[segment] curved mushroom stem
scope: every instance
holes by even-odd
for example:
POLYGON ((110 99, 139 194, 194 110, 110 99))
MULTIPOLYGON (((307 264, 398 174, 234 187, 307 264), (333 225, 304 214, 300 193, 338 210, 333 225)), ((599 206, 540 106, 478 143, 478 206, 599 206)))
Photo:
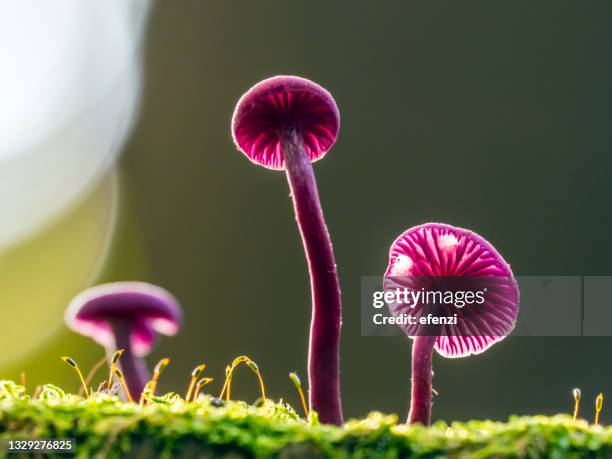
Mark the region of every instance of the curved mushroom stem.
POLYGON ((309 375, 310 407, 317 412, 321 422, 341 425, 343 420, 340 396, 339 369, 339 352, 341 321, 341 309, 340 290, 332 246, 321 208, 314 173, 310 159, 306 151, 302 135, 296 129, 288 129, 282 136, 282 149, 296 217, 306 254, 311 282, 312 300, 312 318, 311 322, 308 365, 309 375))
POLYGON ((151 378, 151 374, 144 359, 135 356, 132 349, 131 342, 131 336, 132 328, 131 324, 125 321, 114 321, 111 325, 115 339, 115 349, 107 349, 108 357, 110 360, 117 349, 123 349, 124 351, 119 361, 119 365, 124 377, 131 396, 134 400, 138 401, 146 384, 151 378))
POLYGON ((412 373, 411 406, 407 421, 409 424, 420 423, 426 426, 429 425, 431 413, 432 397, 432 357, 436 336, 416 336, 413 343, 412 352, 412 373))

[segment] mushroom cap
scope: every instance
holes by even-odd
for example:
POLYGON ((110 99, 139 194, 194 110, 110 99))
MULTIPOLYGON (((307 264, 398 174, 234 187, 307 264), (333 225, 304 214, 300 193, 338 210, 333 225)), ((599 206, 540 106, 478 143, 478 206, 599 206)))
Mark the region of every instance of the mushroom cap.
POLYGON ((339 132, 340 116, 336 103, 329 92, 310 80, 295 76, 276 76, 257 83, 241 97, 235 109, 232 120, 232 133, 235 144, 252 162, 270 169, 283 170, 285 166, 281 143, 280 132, 287 129, 296 129, 301 132, 307 153, 312 161, 320 159, 335 143, 339 132))
POLYGON ((65 320, 69 328, 80 334, 91 338, 104 347, 114 346, 115 342, 111 322, 128 321, 132 327, 130 339, 134 355, 143 356, 149 353, 155 341, 155 332, 167 335, 173 335, 177 333, 182 321, 182 311, 179 303, 170 293, 163 288, 142 282, 117 282, 95 286, 84 291, 75 297, 69 305, 65 314, 65 320))
MULTIPOLYGON (((436 304, 436 308, 443 307, 441 315, 446 316, 458 315, 457 325, 438 325, 434 334, 438 335, 434 346, 437 352, 446 358, 462 357, 483 352, 495 343, 501 340, 514 329, 519 309, 519 290, 509 265, 490 243, 474 232, 444 224, 429 223, 411 228, 397 238, 390 248, 388 268, 385 273, 384 286, 385 291, 407 288, 413 290, 446 290, 485 291, 483 303, 460 308, 452 304, 436 304)), ((422 304, 410 305, 400 302, 389 305, 392 315, 405 313, 417 316, 431 306, 422 304)), ((429 334, 427 326, 406 324, 400 327, 410 337, 429 334)))

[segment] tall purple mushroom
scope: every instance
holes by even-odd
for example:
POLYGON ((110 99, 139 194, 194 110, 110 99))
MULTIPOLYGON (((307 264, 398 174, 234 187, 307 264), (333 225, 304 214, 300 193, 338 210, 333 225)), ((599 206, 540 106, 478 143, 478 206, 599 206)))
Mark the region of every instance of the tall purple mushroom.
POLYGON ((277 76, 258 83, 242 96, 237 105, 232 120, 232 134, 236 145, 251 161, 268 169, 285 170, 291 191, 296 218, 305 250, 311 282, 312 298, 312 315, 308 364, 311 408, 318 412, 320 420, 325 423, 341 424, 343 420, 340 396, 339 371, 339 347, 341 323, 341 308, 340 291, 332 245, 320 204, 315 177, 311 163, 323 157, 336 141, 340 124, 339 111, 330 93, 312 81, 294 76, 277 76))
POLYGON ((117 349, 124 349, 120 365, 130 393, 135 400, 139 399, 141 393, 151 376, 143 357, 149 353, 155 341, 156 332, 166 335, 176 335, 182 321, 182 312, 178 301, 167 291, 159 287, 144 282, 118 282, 95 286, 82 292, 72 300, 65 313, 65 320, 69 328, 82 335, 89 337, 105 348, 109 360, 117 349))
POLYGON ((513 330, 518 315, 519 290, 509 265, 488 241, 471 231, 442 224, 429 223, 411 228, 398 237, 390 248, 388 268, 385 273, 384 288, 386 292, 406 289, 415 292, 451 291, 448 304, 433 294, 434 304, 426 304, 422 297, 418 302, 395 301, 389 304, 390 312, 397 317, 406 314, 416 318, 416 323, 401 325, 405 334, 414 339, 412 350, 412 383, 411 406, 407 422, 428 425, 430 420, 432 395, 432 354, 434 349, 443 357, 456 358, 481 353, 506 336, 513 330), (434 310, 437 317, 452 317, 457 313, 457 322, 448 324, 443 321, 433 325, 426 320, 421 322, 419 317, 425 317, 434 310), (471 306, 465 306, 466 292, 472 292, 469 298, 475 299, 471 306), (461 293, 462 304, 458 305, 457 292, 461 293), (477 292, 482 292, 480 302, 475 300, 477 292))

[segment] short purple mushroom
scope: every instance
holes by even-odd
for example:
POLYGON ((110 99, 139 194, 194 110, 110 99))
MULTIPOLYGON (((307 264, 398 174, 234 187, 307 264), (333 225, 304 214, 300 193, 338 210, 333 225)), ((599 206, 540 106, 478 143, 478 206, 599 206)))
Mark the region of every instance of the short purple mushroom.
POLYGON ((390 247, 389 264, 384 276, 384 292, 410 291, 424 295, 413 301, 394 301, 389 304, 390 311, 396 318, 409 315, 415 318, 413 323, 399 323, 404 333, 414 341, 412 349, 412 389, 410 410, 407 422, 428 425, 430 421, 432 398, 432 356, 434 348, 441 356, 452 358, 464 357, 484 352, 495 343, 506 337, 514 329, 519 309, 519 290, 509 265, 489 242, 471 231, 443 224, 430 223, 414 227, 401 234, 390 247), (435 309, 436 319, 427 319, 435 309), (427 292, 442 292, 437 296, 427 292), (466 298, 470 298, 470 304, 466 307, 466 298), (448 303, 443 295, 448 295, 448 303))
POLYGON ((174 335, 179 330, 182 319, 182 311, 179 303, 171 294, 162 288, 144 282, 118 282, 95 286, 84 291, 75 297, 66 310, 65 320, 69 328, 82 335, 89 337, 105 348, 108 358, 111 359, 116 350, 123 348, 124 352, 119 363, 129 391, 133 399, 138 400, 146 384, 151 376, 143 357, 149 353, 155 341, 155 334, 174 335))
POLYGON ((340 124, 339 111, 333 98, 329 92, 310 80, 294 76, 277 76, 258 83, 243 95, 236 107, 232 121, 232 133, 236 146, 253 162, 269 169, 286 171, 297 221, 306 254, 311 282, 312 298, 312 315, 308 364, 311 408, 318 412, 320 420, 325 423, 341 424, 343 420, 340 396, 339 369, 339 349, 341 322, 341 308, 340 291, 333 249, 322 211, 315 178, 311 163, 323 157, 336 141, 340 124))

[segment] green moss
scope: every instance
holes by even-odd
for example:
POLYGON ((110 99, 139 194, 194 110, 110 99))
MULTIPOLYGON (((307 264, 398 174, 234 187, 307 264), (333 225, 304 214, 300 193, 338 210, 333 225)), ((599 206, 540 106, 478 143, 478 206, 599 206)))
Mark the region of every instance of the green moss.
POLYGON ((142 407, 121 402, 115 397, 101 394, 85 399, 65 393, 55 386, 45 386, 39 398, 33 401, 20 386, 8 381, 0 381, 0 438, 77 438, 77 457, 154 457, 213 457, 296 458, 300 457, 365 458, 434 458, 441 457, 464 458, 507 457, 547 458, 612 457, 612 428, 589 425, 584 421, 573 421, 567 415, 524 417, 513 417, 506 423, 483 421, 447 424, 440 421, 431 427, 397 425, 397 417, 373 413, 363 420, 353 420, 339 428, 301 420, 292 408, 282 403, 267 402, 261 406, 255 407, 242 402, 228 402, 219 407, 211 397, 203 397, 195 403, 186 403, 182 399, 158 397, 156 402, 142 407))

